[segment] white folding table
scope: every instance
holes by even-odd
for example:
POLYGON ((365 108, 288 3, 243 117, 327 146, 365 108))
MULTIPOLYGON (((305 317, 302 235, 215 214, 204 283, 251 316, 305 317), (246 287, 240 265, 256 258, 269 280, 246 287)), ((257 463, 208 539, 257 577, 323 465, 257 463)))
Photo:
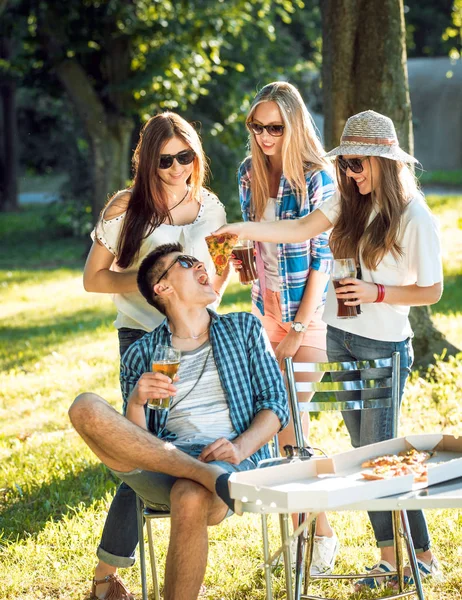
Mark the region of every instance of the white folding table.
MULTIPOLYGON (((411 566, 415 583, 415 590, 404 592, 402 597, 414 594, 421 600, 425 600, 419 573, 417 568, 414 550, 412 545, 406 510, 429 510, 433 509, 462 508, 462 476, 430 487, 395 495, 335 507, 334 511, 401 511, 402 528, 406 543, 410 546, 411 566)), ((265 521, 268 514, 275 513, 280 515, 282 546, 276 553, 270 555, 269 550, 266 525, 263 529, 264 563, 267 600, 273 600, 271 576, 271 563, 279 554, 284 553, 287 600, 300 600, 300 586, 298 586, 296 597, 293 587, 293 581, 290 556, 290 542, 308 526, 309 522, 301 526, 290 537, 289 530, 289 514, 274 506, 251 502, 240 502, 240 507, 243 512, 257 513, 263 515, 265 521)), ((307 505, 305 511, 310 513, 311 520, 315 515, 307 505)), ((321 512, 317 508, 317 513, 321 512)))

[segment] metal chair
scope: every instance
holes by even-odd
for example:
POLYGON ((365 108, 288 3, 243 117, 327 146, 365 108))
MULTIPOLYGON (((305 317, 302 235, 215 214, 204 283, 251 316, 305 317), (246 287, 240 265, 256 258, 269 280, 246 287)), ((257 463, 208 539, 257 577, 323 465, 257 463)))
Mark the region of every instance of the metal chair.
POLYGON ((155 600, 160 600, 160 595, 155 554, 152 527, 152 520, 166 518, 170 518, 170 512, 162 511, 156 511, 146 506, 141 498, 137 495, 137 519, 139 543, 140 566, 142 590, 142 600, 148 600, 147 585, 146 559, 143 527, 145 522, 148 536, 148 545, 154 594, 155 600))
MULTIPOLYGON (((391 358, 337 363, 294 363, 291 358, 286 358, 285 363, 290 406, 292 411, 297 447, 303 449, 305 445, 301 420, 301 411, 313 412, 359 410, 375 408, 393 408, 393 437, 397 437, 399 408, 399 381, 400 353, 394 353, 391 358), (297 372, 325 374, 321 382, 295 382, 295 376, 297 372), (314 393, 313 401, 303 401, 303 395, 314 393), (330 375, 331 381, 326 381, 326 374, 330 375)), ((297 557, 295 575, 295 599, 334 600, 308 594, 308 586, 310 579, 355 579, 368 576, 364 574, 310 576, 316 519, 312 519, 309 534, 304 530, 298 539, 297 557), (305 562, 305 545, 308 558, 305 562), (300 593, 304 582, 304 594, 300 593), (306 568, 303 575, 303 562, 306 568)), ((400 537, 404 537, 411 565, 417 567, 414 549, 410 535, 406 511, 397 511, 392 513, 394 533, 394 546, 397 565, 396 572, 390 573, 398 577, 398 593, 387 598, 399 598, 419 593, 422 598, 420 577, 416 568, 412 570, 417 572, 415 578, 417 592, 413 590, 404 592, 402 550, 400 537)), ((303 523, 304 515, 300 515, 299 525, 303 523)))

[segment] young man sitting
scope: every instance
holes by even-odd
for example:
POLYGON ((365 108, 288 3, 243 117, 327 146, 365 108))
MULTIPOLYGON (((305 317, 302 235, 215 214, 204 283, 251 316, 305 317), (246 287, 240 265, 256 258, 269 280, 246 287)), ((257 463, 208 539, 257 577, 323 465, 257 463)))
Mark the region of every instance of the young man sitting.
MULTIPOLYGON (((258 319, 246 312, 218 315, 206 308, 216 297, 203 264, 193 257, 184 255, 180 244, 167 244, 159 247, 145 258, 138 272, 138 286, 147 301, 166 315, 165 322, 130 346, 124 356, 121 375, 125 399, 129 399, 125 418, 97 394, 85 393, 77 397, 68 412, 73 425, 92 451, 123 481, 139 494, 148 506, 171 511, 171 533, 166 563, 164 600, 196 600, 206 569, 208 546, 207 527, 221 522, 230 511, 215 491, 224 489, 223 498, 227 496, 227 475, 219 479, 223 474, 254 468, 259 460, 270 457, 266 443, 289 422, 288 404, 283 380, 269 343, 258 319), (158 345, 174 346, 182 352, 178 378, 174 381, 162 374, 151 372, 153 350, 158 345), (172 397, 170 409, 152 411, 151 431, 147 430, 145 407, 148 399, 172 397)), ((126 600, 133 598, 116 574, 116 567, 100 561, 93 585, 93 597, 126 600)))

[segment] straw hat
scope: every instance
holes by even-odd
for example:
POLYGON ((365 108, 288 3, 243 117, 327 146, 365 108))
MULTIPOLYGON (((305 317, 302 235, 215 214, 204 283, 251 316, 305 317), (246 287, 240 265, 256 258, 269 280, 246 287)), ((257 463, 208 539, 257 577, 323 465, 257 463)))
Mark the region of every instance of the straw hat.
POLYGON ((391 119, 372 110, 368 110, 357 114, 349 118, 346 123, 342 135, 340 145, 329 152, 326 156, 330 157, 342 155, 379 156, 398 161, 417 163, 418 161, 400 148, 394 125, 391 119))

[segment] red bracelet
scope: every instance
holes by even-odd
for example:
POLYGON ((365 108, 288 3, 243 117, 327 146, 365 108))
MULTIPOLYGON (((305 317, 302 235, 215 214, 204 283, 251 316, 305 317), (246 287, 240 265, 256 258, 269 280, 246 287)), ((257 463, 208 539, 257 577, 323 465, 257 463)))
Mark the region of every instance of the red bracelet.
POLYGON ((384 285, 376 283, 375 285, 377 286, 378 292, 376 300, 375 299, 374 303, 382 303, 385 297, 385 289, 384 285))

